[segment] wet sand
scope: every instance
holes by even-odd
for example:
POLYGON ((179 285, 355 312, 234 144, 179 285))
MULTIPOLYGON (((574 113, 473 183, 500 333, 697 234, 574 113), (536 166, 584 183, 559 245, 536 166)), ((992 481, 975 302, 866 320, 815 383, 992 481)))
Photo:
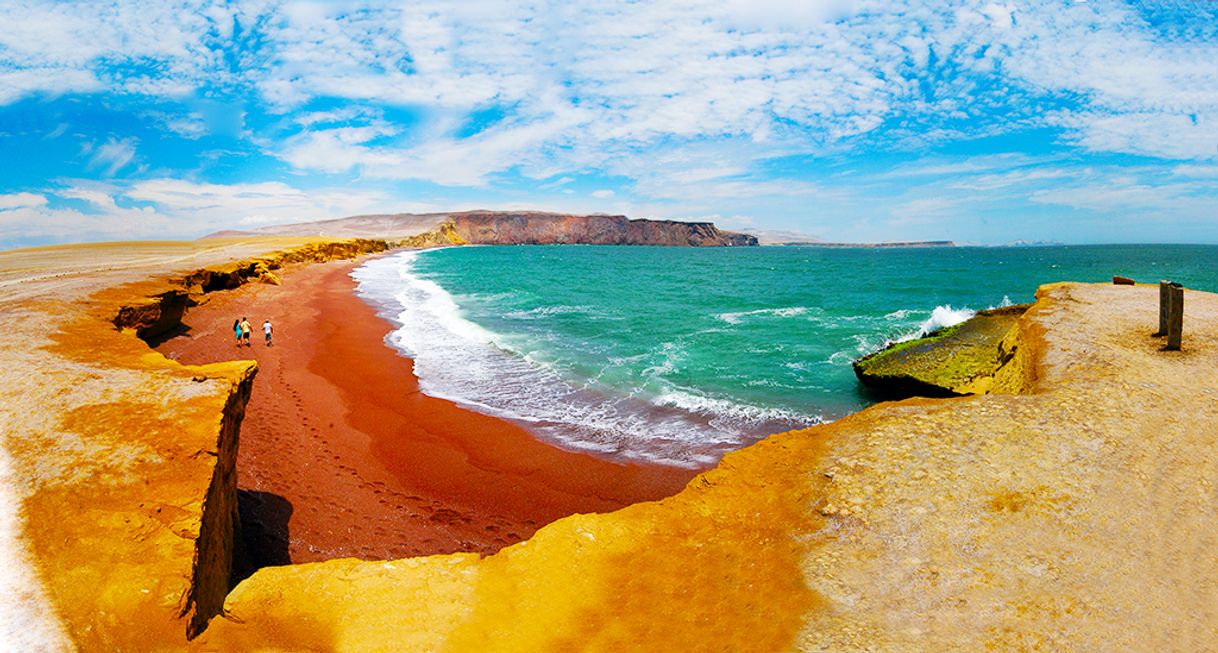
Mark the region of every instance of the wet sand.
POLYGON ((560 449, 539 441, 518 424, 474 412, 420 393, 411 362, 383 342, 392 327, 355 295, 349 260, 285 269, 281 286, 251 284, 237 290, 213 294, 185 317, 186 332, 159 345, 158 351, 186 363, 201 363, 240 358, 258 360, 259 370, 241 430, 238 469, 243 529, 257 566, 350 557, 385 559, 465 551, 487 554, 531 536, 536 529, 567 514, 610 511, 628 504, 670 496, 680 490, 696 472, 672 467, 626 464, 560 449), (231 324, 239 316, 247 316, 254 327, 251 347, 235 346, 231 324), (260 325, 269 317, 275 326, 274 346, 264 346, 260 325))

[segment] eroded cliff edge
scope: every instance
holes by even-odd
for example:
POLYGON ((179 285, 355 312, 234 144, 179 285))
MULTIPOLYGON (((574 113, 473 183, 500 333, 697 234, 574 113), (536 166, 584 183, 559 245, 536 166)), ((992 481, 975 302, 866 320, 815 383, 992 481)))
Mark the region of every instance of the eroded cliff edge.
POLYGON ((13 578, 26 579, 16 634, 6 613, 0 643, 22 650, 73 650, 124 651, 181 649, 219 613, 228 592, 239 541, 235 467, 239 427, 256 368, 251 360, 185 367, 150 350, 144 340, 174 327, 187 306, 206 300, 207 293, 251 281, 276 282, 272 270, 291 263, 351 256, 386 249, 386 243, 367 241, 336 243, 277 238, 204 245, 188 243, 136 243, 22 250, 0 254, 0 339, 4 346, 0 410, 5 492, 18 498, 14 505, 2 502, 3 522, 20 525, 17 530, 0 529, 0 546, 8 555, 0 567, 7 588, 13 578))

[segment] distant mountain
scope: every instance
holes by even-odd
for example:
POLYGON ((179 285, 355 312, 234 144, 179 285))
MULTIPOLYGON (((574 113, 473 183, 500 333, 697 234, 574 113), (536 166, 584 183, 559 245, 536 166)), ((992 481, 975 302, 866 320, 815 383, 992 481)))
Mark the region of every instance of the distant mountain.
POLYGON ((364 215, 330 220, 264 227, 248 230, 228 230, 209 234, 206 238, 260 235, 355 237, 403 240, 412 245, 461 244, 596 244, 694 246, 755 246, 759 241, 752 235, 720 230, 711 222, 685 222, 666 220, 630 219, 625 216, 600 214, 580 215, 525 211, 467 211, 453 213, 364 215))

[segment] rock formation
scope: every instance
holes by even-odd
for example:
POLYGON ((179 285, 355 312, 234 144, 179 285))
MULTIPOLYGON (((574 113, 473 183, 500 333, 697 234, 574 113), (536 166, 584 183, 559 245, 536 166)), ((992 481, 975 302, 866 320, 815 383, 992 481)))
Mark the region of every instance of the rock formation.
POLYGON ((923 337, 903 342, 894 343, 855 362, 852 367, 860 381, 875 394, 886 399, 900 399, 917 396, 928 397, 945 397, 984 393, 990 390, 997 370, 1013 356, 1013 342, 1003 341, 1029 306, 1019 305, 981 311, 965 322, 938 330, 923 337))
POLYGON ((238 243, 126 243, 0 252, 0 345, 5 353, 0 379, 0 524, 20 523, 20 535, 0 527, 0 588, 13 589, 0 612, 0 650, 142 651, 180 649, 221 611, 238 551, 235 470, 239 426, 257 367, 250 360, 186 367, 150 351, 144 340, 174 329, 186 309, 214 292, 259 279, 288 262, 322 260, 384 249, 384 242, 319 243, 266 238, 238 243), (29 568, 37 579, 16 582, 29 568))

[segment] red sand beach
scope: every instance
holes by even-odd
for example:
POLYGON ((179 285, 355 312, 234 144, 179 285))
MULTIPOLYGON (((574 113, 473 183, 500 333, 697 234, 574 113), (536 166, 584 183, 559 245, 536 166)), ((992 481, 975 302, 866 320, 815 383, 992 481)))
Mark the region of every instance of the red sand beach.
POLYGON ((541 526, 569 514, 612 510, 633 503, 675 494, 696 472, 687 469, 625 464, 545 445, 517 424, 464 409, 448 401, 420 393, 411 362, 383 342, 392 327, 354 293, 350 260, 285 269, 282 286, 251 284, 234 291, 216 293, 184 318, 189 331, 158 346, 158 351, 184 362, 199 363, 240 358, 258 360, 259 370, 241 431, 238 464, 243 526, 257 566, 350 557, 385 559, 462 551, 490 553, 531 536, 541 526), (235 346, 231 324, 246 315, 254 327, 251 348, 235 346), (264 346, 260 324, 268 317, 276 327, 273 347, 264 346))

